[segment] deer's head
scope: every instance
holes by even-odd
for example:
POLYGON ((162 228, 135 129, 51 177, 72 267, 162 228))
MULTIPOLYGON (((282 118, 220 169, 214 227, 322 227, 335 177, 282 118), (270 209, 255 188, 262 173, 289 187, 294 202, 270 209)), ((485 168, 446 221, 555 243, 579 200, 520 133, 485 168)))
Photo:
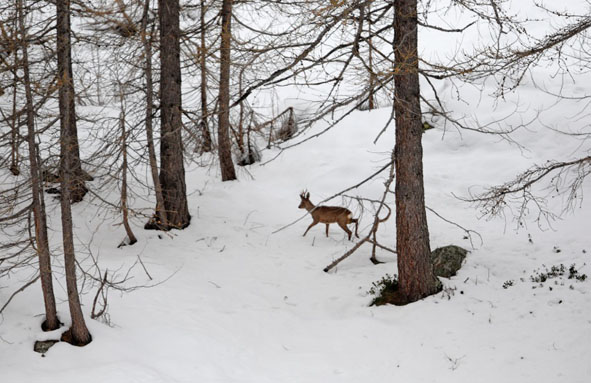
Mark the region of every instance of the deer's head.
POLYGON ((303 209, 307 209, 308 207, 311 203, 309 199, 310 193, 304 190, 300 195, 301 201, 299 206, 298 207, 298 208, 303 209))

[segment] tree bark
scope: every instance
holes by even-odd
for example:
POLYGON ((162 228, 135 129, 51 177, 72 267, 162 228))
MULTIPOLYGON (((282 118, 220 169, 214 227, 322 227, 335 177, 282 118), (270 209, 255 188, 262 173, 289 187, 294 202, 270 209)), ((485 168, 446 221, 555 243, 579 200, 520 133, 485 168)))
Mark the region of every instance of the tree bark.
POLYGON ((70 4, 69 0, 56 0, 57 16, 58 68, 60 85, 59 90, 60 130, 60 148, 61 160, 60 167, 61 189, 60 199, 65 272, 69 307, 72 324, 70 329, 62 335, 62 339, 74 345, 82 346, 91 342, 91 336, 86 326, 80 303, 77 285, 75 251, 73 239, 73 230, 71 208, 71 202, 80 201, 86 192, 81 175, 74 106, 74 90, 72 80, 70 45, 70 24, 69 15, 70 4))
POLYGON ((11 164, 9 169, 13 175, 17 176, 20 174, 19 165, 19 134, 20 116, 17 110, 17 92, 18 88, 17 84, 18 80, 17 68, 19 67, 18 56, 18 52, 15 48, 14 53, 14 68, 13 72, 14 78, 13 92, 12 109, 10 144, 11 148, 11 164))
POLYGON ((23 0, 17 0, 17 6, 20 35, 20 42, 22 53, 22 67, 26 101, 27 136, 30 166, 32 191, 32 200, 35 229, 35 237, 36 249, 39 261, 39 267, 42 290, 45 308, 46 318, 42 326, 44 331, 51 331, 60 327, 60 323, 56 311, 56 304, 53 287, 50 252, 49 247, 45 206, 43 202, 43 195, 41 174, 39 166, 37 148, 35 141, 34 112, 29 66, 26 32, 23 10, 23 0))
POLYGON ((414 302, 438 291, 440 285, 433 272, 430 256, 430 246, 424 199, 423 170, 422 160, 423 152, 421 140, 422 134, 420 95, 418 69, 417 0, 395 0, 394 37, 395 64, 395 93, 394 104, 396 120, 396 134, 395 155, 396 177, 395 193, 396 197, 396 228, 399 282, 399 294, 403 303, 414 302))
POLYGON ((181 229, 187 227, 190 223, 186 193, 185 174, 183 158, 181 107, 180 33, 179 20, 179 0, 159 0, 160 42, 160 52, 161 68, 160 85, 161 107, 161 133, 160 154, 161 160, 160 179, 164 200, 164 208, 167 214, 168 222, 166 229, 174 228, 181 229))
POLYGON ((218 151, 221 169, 222 181, 235 180, 236 175, 232 157, 230 134, 229 135, 230 122, 229 118, 230 106, 230 91, 229 93, 231 62, 230 51, 231 37, 232 0, 223 0, 221 13, 222 21, 221 41, 220 54, 220 79, 219 102, 218 133, 218 151))
POLYGON ((137 240, 129 224, 129 220, 128 218, 129 214, 127 202, 127 172, 128 168, 127 153, 127 140, 126 117, 126 112, 123 87, 121 83, 119 84, 120 90, 120 100, 121 110, 120 115, 121 137, 122 166, 121 185, 121 207, 123 219, 123 224, 129 240, 129 245, 136 244, 137 240))
POLYGON ((374 72, 373 63, 373 48, 371 36, 372 34, 372 25, 371 4, 367 6, 368 22, 368 33, 370 37, 368 39, 368 46, 369 50, 368 55, 369 79, 368 107, 369 110, 373 110, 376 108, 375 103, 375 78, 376 76, 374 72))
MULTIPOLYGON (((69 163, 60 167, 70 169, 72 179, 70 184, 72 189, 68 191, 72 202, 74 203, 82 200, 87 191, 84 182, 81 164, 76 122, 75 103, 75 92, 73 83, 71 55, 70 0, 56 0, 56 8, 57 47, 59 98, 60 122, 60 129, 64 137, 67 141, 69 157, 68 158, 69 163)), ((67 159, 62 156, 60 160, 64 161, 67 159)))
POLYGON ((149 18, 150 0, 145 0, 141 28, 141 38, 144 49, 145 59, 145 65, 144 72, 146 80, 146 109, 145 122, 147 141, 150 170, 155 191, 156 203, 155 215, 147 224, 148 228, 168 227, 168 220, 164 204, 164 199, 161 185, 158 173, 158 167, 154 142, 153 125, 153 82, 152 59, 152 38, 151 40, 152 33, 150 33, 150 39, 148 39, 147 23, 149 18))
POLYGON ((200 0, 200 16, 201 34, 200 38, 201 42, 200 51, 200 71, 201 83, 200 88, 201 110, 201 121, 200 123, 203 137, 202 150, 204 152, 210 152, 212 149, 212 140, 208 125, 207 88, 207 72, 206 63, 207 49, 205 41, 205 15, 206 9, 205 4, 205 0, 200 0))
POLYGON ((73 229, 70 196, 70 187, 72 180, 72 171, 67 168, 69 158, 67 140, 62 138, 61 151, 66 160, 62 161, 61 178, 61 213, 64 260, 68 300, 72 324, 69 330, 62 335, 62 340, 77 346, 83 346, 91 342, 92 338, 86 326, 81 307, 77 286, 76 269, 75 250, 73 240, 73 229))

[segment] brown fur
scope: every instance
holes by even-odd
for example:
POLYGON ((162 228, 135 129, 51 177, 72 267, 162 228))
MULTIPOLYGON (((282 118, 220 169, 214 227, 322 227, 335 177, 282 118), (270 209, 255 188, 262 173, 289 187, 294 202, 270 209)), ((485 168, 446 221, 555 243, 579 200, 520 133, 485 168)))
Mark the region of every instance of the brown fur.
POLYGON ((351 240, 352 233, 347 226, 348 224, 355 223, 355 236, 359 238, 357 231, 358 227, 358 220, 352 218, 352 214, 351 211, 343 207, 329 206, 315 206, 309 199, 310 194, 306 192, 300 193, 301 202, 298 208, 305 209, 311 214, 313 221, 304 233, 303 236, 314 226, 319 223, 323 223, 326 224, 326 235, 328 238, 329 224, 332 223, 337 223, 348 235, 348 239, 351 240))

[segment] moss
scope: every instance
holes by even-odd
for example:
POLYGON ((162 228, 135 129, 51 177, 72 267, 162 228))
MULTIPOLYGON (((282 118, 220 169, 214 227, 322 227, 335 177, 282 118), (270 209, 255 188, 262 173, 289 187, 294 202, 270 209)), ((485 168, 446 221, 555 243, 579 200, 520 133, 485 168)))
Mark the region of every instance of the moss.
POLYGON ((437 293, 442 290, 442 284, 437 278, 433 284, 432 292, 424 296, 416 298, 410 297, 400 291, 398 282, 397 275, 392 276, 387 273, 381 280, 372 283, 372 288, 367 292, 375 296, 370 305, 371 306, 379 306, 389 304, 400 306, 408 304, 437 293))

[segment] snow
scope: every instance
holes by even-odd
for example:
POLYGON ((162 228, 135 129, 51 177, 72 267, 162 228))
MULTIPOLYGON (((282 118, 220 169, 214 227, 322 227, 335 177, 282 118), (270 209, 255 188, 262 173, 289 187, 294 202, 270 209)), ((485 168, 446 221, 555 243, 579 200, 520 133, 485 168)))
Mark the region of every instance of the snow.
MULTIPOLYGON (((407 306, 369 307, 371 283, 396 270, 395 257, 382 251, 377 256, 386 263, 375 266, 369 263, 370 247, 364 247, 328 274, 321 270, 353 245, 335 224, 327 239, 322 226, 314 227, 305 238, 301 236, 310 221, 308 217, 274 234, 276 230, 301 217, 298 194, 306 187, 315 203, 362 179, 387 161, 393 142, 391 131, 375 145, 370 144, 389 117, 388 108, 372 112, 355 112, 330 132, 281 154, 276 160, 249 168, 253 180, 243 170, 237 182, 222 183, 214 170, 192 166, 187 175, 192 223, 187 229, 166 234, 141 230, 142 220, 133 221, 139 244, 116 249, 124 234, 117 220, 86 201, 74 206, 78 244, 88 243, 103 268, 121 276, 140 257, 154 281, 137 265, 128 286, 159 284, 124 294, 111 291, 109 299, 110 326, 86 317, 94 342, 81 349, 59 342, 43 357, 31 350, 35 340, 58 337, 61 331, 41 333, 42 302, 38 284, 18 296, 3 316, 0 331, 0 358, 4 381, 171 382, 356 382, 365 381, 462 382, 586 382, 590 379, 591 300, 588 281, 561 280, 562 285, 551 280, 542 287, 528 280, 535 270, 553 265, 575 263, 581 273, 591 274, 588 229, 589 201, 542 230, 534 223, 517 231, 511 219, 478 220, 479 212, 450 194, 466 195, 468 187, 504 181, 540 159, 561 158, 571 138, 551 131, 527 134, 528 155, 497 137, 465 132, 433 130, 424 134, 426 203, 442 215, 483 235, 472 249, 463 232, 429 213, 432 248, 454 243, 472 250, 458 275, 444 281, 445 292, 407 306), (503 283, 513 279, 514 285, 504 290, 503 283)), ((394 221, 392 217, 379 231, 381 242, 394 248, 394 221)), ((382 190, 383 177, 350 194, 376 197, 382 190)), ((62 281, 56 286, 60 317, 67 324, 67 301, 62 281)), ((59 210, 52 209, 53 245, 59 244, 59 210)), ((84 313, 89 316, 95 288, 83 294, 84 313)), ((24 274, 2 284, 16 287, 24 274)), ((79 245, 79 257, 87 262, 88 251, 79 245)), ((359 228, 366 230, 370 220, 366 216, 359 228)), ((3 300, 11 288, 0 290, 3 300)))
MULTIPOLYGON (((462 230, 427 212, 432 249, 454 243, 471 251, 457 276, 443 280, 444 292, 406 306, 369 307, 371 283, 396 272, 396 256, 378 249, 377 257, 385 263, 375 266, 368 260, 371 249, 367 244, 327 274, 321 270, 354 245, 336 225, 331 225, 329 239, 320 224, 301 237, 311 220, 301 216, 298 193, 307 188, 315 204, 366 178, 389 161, 394 139, 392 126, 376 144, 372 143, 390 116, 390 108, 351 114, 327 133, 279 154, 277 149, 263 152, 263 163, 239 170, 239 181, 222 183, 216 166, 186 165, 191 225, 186 230, 163 233, 142 230, 145 219, 137 216, 131 223, 139 243, 117 249, 124 236, 120 215, 89 199, 73 206, 78 257, 84 268, 93 272, 92 257, 118 281, 132 268, 125 287, 146 286, 127 293, 109 291, 108 322, 89 319, 96 287, 86 283, 82 289, 83 310, 94 341, 81 349, 59 342, 43 357, 32 351, 35 340, 57 339, 69 324, 60 242, 59 203, 47 195, 59 316, 66 326, 51 333, 42 333, 43 305, 39 282, 17 296, 0 318, 0 369, 3 382, 243 382, 323 382, 492 382, 581 383, 591 381, 591 282, 556 278, 539 285, 529 277, 554 265, 572 266, 591 277, 590 202, 584 198, 554 221, 538 221, 533 206, 521 227, 509 210, 504 217, 488 218, 476 207, 458 199, 507 181, 531 166, 551 160, 567 161, 589 150, 589 143, 551 129, 576 132, 589 127, 579 113, 583 106, 575 100, 556 101, 535 88, 527 77, 522 88, 500 100, 492 100, 493 84, 461 87, 462 100, 456 98, 456 88, 446 84, 438 89, 449 110, 463 122, 488 124, 496 130, 527 124, 512 134, 513 143, 495 135, 456 130, 440 119, 423 135, 426 203, 440 215, 480 234, 469 241, 462 230), (137 262, 142 261, 152 280, 137 262), (526 123, 539 114, 536 123, 526 123), (509 280, 514 286, 502 287, 509 280)), ((547 88, 581 96, 591 80, 583 74, 574 81, 549 78, 550 69, 537 71, 547 88)), ((32 276, 36 270, 23 270, 0 282, 0 303, 32 276)), ((377 199, 383 191, 384 174, 347 194, 377 199)), ((395 220, 393 216, 378 230, 379 241, 390 248, 395 248, 395 220)), ((562 197, 552 197, 551 190, 539 187, 535 191, 547 196, 550 209, 559 214, 566 203, 562 197)), ((130 203, 135 209, 149 211, 155 203, 136 196, 130 203)), ((328 204, 346 205, 358 217, 359 207, 349 199, 338 198, 328 204)), ((326 120, 296 139, 301 141, 326 128, 326 120)), ((305 110, 305 102, 294 95, 282 99, 305 110)), ((367 232, 371 220, 367 214, 360 221, 359 233, 367 232)), ((547 33, 547 23, 534 20, 535 32, 547 33)), ((434 41, 443 49, 456 50, 453 42, 434 41)), ((588 178, 581 187, 588 196, 591 186, 588 178)), ((106 180, 97 178, 89 187, 100 185, 106 180)), ((206 164, 216 161, 207 157, 198 162, 206 164)), ((92 107, 78 113, 94 113, 92 107)))

